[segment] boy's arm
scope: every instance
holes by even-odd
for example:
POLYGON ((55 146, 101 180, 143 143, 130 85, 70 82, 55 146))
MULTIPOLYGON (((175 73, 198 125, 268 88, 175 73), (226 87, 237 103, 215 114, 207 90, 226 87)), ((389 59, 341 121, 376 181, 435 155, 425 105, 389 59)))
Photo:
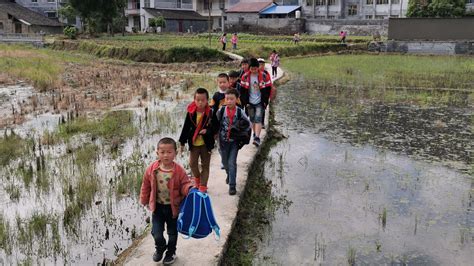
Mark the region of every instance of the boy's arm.
POLYGON ((210 106, 214 113, 218 112, 217 111, 217 109, 219 105, 217 97, 217 91, 213 96, 210 103, 210 106))
POLYGON ((149 169, 147 169, 145 173, 142 181, 140 197, 140 203, 145 206, 149 204, 149 200, 151 191, 151 186, 149 176, 149 169))
POLYGON ((179 141, 183 147, 186 143, 188 139, 189 136, 188 135, 191 124, 190 118, 189 117, 189 113, 186 113, 186 117, 185 120, 181 133, 179 140, 179 141))

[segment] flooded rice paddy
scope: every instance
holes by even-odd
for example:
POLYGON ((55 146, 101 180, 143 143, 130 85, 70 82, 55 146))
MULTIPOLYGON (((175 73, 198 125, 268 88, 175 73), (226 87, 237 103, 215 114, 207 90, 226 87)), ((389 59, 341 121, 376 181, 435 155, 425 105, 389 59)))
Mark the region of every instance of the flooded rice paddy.
MULTIPOLYGON (((84 108, 79 112, 72 110, 59 110, 51 105, 51 93, 39 93, 26 85, 0 88, 0 111, 3 117, 2 137, 0 141, 1 184, 0 189, 0 265, 34 264, 45 265, 83 264, 90 265, 110 261, 131 244, 147 228, 146 218, 150 215, 137 203, 142 176, 146 165, 156 158, 154 151, 158 140, 165 135, 176 137, 189 99, 189 79, 175 74, 168 81, 170 85, 155 83, 161 79, 154 79, 154 86, 143 85, 149 89, 131 90, 122 99, 103 104, 104 108, 84 108), (43 105, 38 105, 37 110, 17 115, 11 111, 19 106, 30 107, 33 99, 44 99, 43 105)), ((84 99, 94 98, 93 103, 107 99, 91 90, 90 95, 80 93, 84 99)), ((177 159, 187 167, 184 155, 177 159)), ((161 82, 168 78, 163 74, 161 82)))
POLYGON ((471 265, 474 258, 474 181, 472 170, 473 109, 472 96, 469 92, 388 91, 384 93, 354 89, 349 91, 332 88, 320 88, 307 81, 297 78, 279 88, 279 100, 275 107, 277 129, 288 137, 273 147, 265 167, 265 177, 273 183, 273 196, 285 196, 292 204, 287 208, 277 211, 270 224, 254 261, 257 265, 471 265))

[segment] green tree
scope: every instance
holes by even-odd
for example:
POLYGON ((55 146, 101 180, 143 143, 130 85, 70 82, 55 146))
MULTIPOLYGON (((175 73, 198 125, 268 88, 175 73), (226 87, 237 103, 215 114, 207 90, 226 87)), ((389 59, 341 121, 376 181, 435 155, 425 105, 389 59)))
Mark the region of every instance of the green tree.
POLYGON ((70 0, 69 3, 72 8, 77 11, 85 25, 86 28, 90 34, 95 34, 93 33, 102 28, 106 28, 109 33, 113 33, 113 23, 122 23, 124 27, 123 19, 116 19, 124 17, 124 9, 126 4, 126 0, 70 0))
POLYGON ((465 13, 465 0, 410 0, 409 3, 407 13, 407 17, 462 17, 465 13))

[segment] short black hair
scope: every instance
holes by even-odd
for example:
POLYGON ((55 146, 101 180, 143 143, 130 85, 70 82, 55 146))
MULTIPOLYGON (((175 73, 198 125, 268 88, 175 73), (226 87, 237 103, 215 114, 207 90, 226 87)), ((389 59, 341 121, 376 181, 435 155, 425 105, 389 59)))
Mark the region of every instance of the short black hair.
POLYGON ((225 73, 220 73, 218 76, 218 78, 226 78, 229 82, 229 76, 225 73))
POLYGON ((259 67, 259 63, 257 59, 255 58, 251 58, 250 60, 249 67, 259 67))
POLYGON ((243 64, 249 64, 249 59, 248 58, 244 58, 241 62, 241 66, 243 64))
POLYGON ((207 99, 209 99, 209 92, 204 88, 197 88, 194 95, 199 94, 205 94, 207 99))
POLYGON ((233 88, 229 88, 226 92, 226 93, 224 94, 229 95, 231 94, 236 96, 237 99, 238 97, 239 99, 240 95, 237 89, 233 88))
POLYGON ((229 77, 234 78, 238 78, 240 76, 239 72, 235 71, 236 70, 231 70, 228 75, 229 77))
POLYGON ((171 138, 167 137, 163 137, 165 138, 160 139, 157 145, 157 150, 159 147, 159 145, 164 144, 171 144, 173 145, 175 150, 177 150, 177 145, 175 140, 171 138))

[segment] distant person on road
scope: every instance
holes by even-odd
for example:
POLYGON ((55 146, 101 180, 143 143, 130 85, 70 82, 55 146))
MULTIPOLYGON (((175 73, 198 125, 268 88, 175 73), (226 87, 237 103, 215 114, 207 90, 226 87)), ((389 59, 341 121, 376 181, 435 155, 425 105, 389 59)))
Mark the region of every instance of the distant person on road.
POLYGON ((298 44, 300 41, 300 36, 298 32, 294 34, 293 39, 294 44, 298 44))
POLYGON ((237 33, 234 33, 232 36, 231 41, 233 50, 236 50, 237 49, 237 45, 238 39, 237 33))
POLYGON ((346 40, 347 32, 345 31, 340 31, 339 35, 341 43, 342 44, 346 44, 346 40))
POLYGON ((226 182, 229 186, 229 195, 235 195, 237 191, 236 188, 237 166, 237 160, 238 150, 243 147, 243 145, 247 144, 250 138, 250 122, 244 111, 236 105, 239 94, 237 90, 231 88, 225 94, 226 105, 220 108, 216 116, 216 120, 218 121, 218 130, 219 146, 221 151, 222 161, 227 175, 226 182), (242 139, 242 135, 245 135, 245 140, 242 139), (248 137, 246 136, 248 131, 248 137))
POLYGON ((187 142, 190 153, 190 157, 189 160, 192 173, 194 177, 196 187, 203 193, 207 193, 207 186, 209 175, 210 167, 211 153, 215 143, 212 125, 213 114, 208 102, 209 98, 209 94, 207 90, 203 88, 199 88, 195 91, 194 100, 187 108, 187 112, 179 141, 181 145, 181 151, 182 153, 187 142), (199 160, 200 158, 201 170, 199 168, 199 160))
POLYGON ((227 40, 226 33, 223 33, 223 34, 220 39, 220 41, 222 45, 222 50, 224 51, 226 50, 226 46, 227 40))
POLYGON ((259 68, 259 61, 255 58, 251 58, 249 66, 250 70, 243 75, 241 79, 242 94, 241 99, 242 103, 248 111, 253 130, 253 144, 257 146, 261 145, 260 137, 263 121, 263 112, 269 102, 272 85, 272 83, 270 75, 259 68))
POLYGON ((273 50, 269 58, 270 62, 271 60, 272 73, 272 77, 275 78, 277 77, 277 70, 280 64, 280 58, 276 50, 273 50))
POLYGON ((156 152, 158 159, 147 167, 142 181, 140 197, 140 203, 152 212, 152 228, 151 233, 154 239, 155 245, 155 251, 153 255, 153 261, 158 262, 162 260, 164 252, 166 251, 163 264, 172 264, 176 258, 176 248, 178 236, 177 225, 177 219, 179 212, 179 207, 182 201, 186 196, 193 185, 184 168, 180 165, 174 162, 177 151, 177 146, 175 141, 170 138, 162 138, 158 143, 156 152), (165 224, 168 237, 168 244, 163 235, 165 228, 165 224))

